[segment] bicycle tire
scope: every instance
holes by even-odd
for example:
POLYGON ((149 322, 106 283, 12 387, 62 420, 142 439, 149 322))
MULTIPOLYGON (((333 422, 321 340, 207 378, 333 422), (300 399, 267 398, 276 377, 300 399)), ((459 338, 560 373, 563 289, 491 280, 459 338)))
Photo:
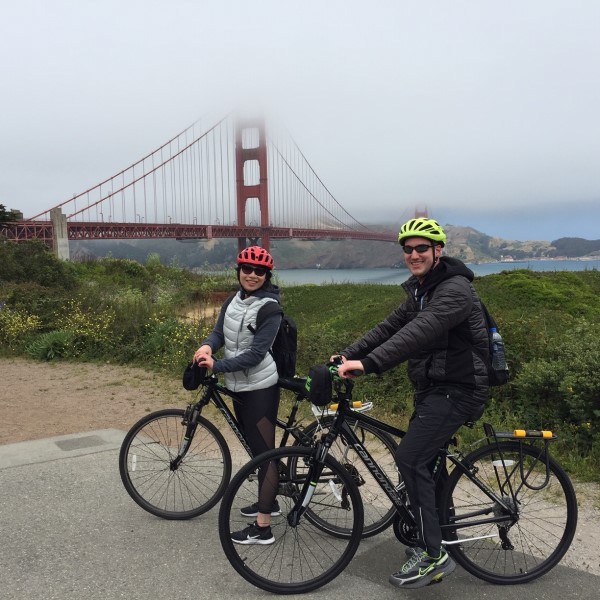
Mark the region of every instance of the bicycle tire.
MULTIPOLYGON (((371 537, 383 531, 393 524, 396 513, 396 509, 377 481, 369 471, 357 452, 348 446, 342 432, 339 437, 335 440, 329 452, 336 459, 348 470, 358 487, 363 501, 364 515, 363 538, 371 537)), ((395 458, 396 443, 392 436, 366 423, 359 423, 356 430, 357 436, 392 482, 396 480, 400 483, 401 477, 396 467, 395 458)), ((303 434, 310 439, 317 439, 320 433, 329 429, 334 418, 329 416, 309 424, 303 430, 303 434)), ((315 525, 319 526, 332 535, 349 537, 351 531, 315 517, 315 525)), ((311 518, 309 513, 306 518, 311 518)), ((301 443, 297 441, 295 445, 301 443)))
POLYGON ((355 534, 348 538, 332 537, 303 516, 297 526, 289 525, 288 515, 295 503, 295 498, 307 480, 307 472, 291 476, 288 466, 291 459, 297 463, 309 461, 313 457, 314 448, 288 446, 267 452, 251 460, 233 478, 222 499, 219 515, 219 533, 223 549, 232 566, 245 579, 256 587, 277 594, 305 593, 321 587, 332 580, 344 570, 354 555, 360 542, 363 516, 363 506, 359 491, 345 468, 329 455, 325 460, 325 467, 346 491, 346 506, 328 501, 332 496, 322 493, 323 488, 329 488, 329 478, 317 482, 309 505, 312 513, 338 512, 355 534), (258 496, 258 482, 255 474, 261 466, 274 460, 278 461, 280 468, 279 492, 277 498, 281 511, 281 516, 271 518, 271 529, 276 541, 269 545, 241 545, 232 542, 231 533, 245 528, 249 519, 240 515, 240 509, 245 505, 255 503, 258 496))
MULTIPOLYGON (((474 451, 463 460, 463 464, 471 465, 471 471, 505 501, 512 503, 510 495, 501 492, 492 462, 495 461, 502 483, 506 481, 499 450, 509 473, 509 479, 515 491, 518 510, 518 520, 508 527, 507 540, 512 547, 503 548, 500 536, 501 529, 510 522, 481 524, 466 528, 445 529, 444 525, 455 523, 464 515, 487 508, 488 515, 501 516, 504 509, 483 492, 459 469, 453 469, 442 495, 440 517, 445 539, 461 539, 489 535, 494 537, 448 545, 447 549, 456 561, 468 572, 485 581, 495 584, 517 584, 529 582, 543 575, 559 563, 571 544, 577 526, 577 502, 572 484, 563 468, 550 456, 548 461, 549 481, 542 489, 532 489, 520 484, 519 464, 521 460, 526 472, 540 454, 540 448, 516 442, 503 442, 498 445, 490 444, 474 451)), ((538 462, 526 479, 531 487, 541 487, 546 475, 545 462, 538 462)))
POLYGON ((171 461, 177 455, 186 431, 186 426, 183 422, 185 410, 172 408, 154 412, 140 419, 127 433, 122 443, 119 456, 119 469, 123 485, 132 499, 142 508, 153 515, 170 520, 185 520, 201 515, 213 507, 221 498, 231 477, 231 455, 224 437, 214 425, 203 417, 199 415, 197 428, 187 453, 177 468, 171 469, 171 461))

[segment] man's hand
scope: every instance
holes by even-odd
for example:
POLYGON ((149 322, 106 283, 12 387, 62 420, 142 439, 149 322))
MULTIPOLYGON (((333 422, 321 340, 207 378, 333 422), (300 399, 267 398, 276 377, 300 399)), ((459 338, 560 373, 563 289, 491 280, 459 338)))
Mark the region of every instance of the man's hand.
POLYGON ((338 375, 343 378, 353 379, 360 375, 364 374, 364 368, 362 364, 359 360, 344 360, 343 364, 338 367, 338 375))

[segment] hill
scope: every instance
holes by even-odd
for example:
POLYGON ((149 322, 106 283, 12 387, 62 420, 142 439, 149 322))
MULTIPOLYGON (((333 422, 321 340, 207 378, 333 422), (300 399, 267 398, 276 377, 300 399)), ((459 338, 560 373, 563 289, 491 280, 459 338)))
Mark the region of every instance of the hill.
MULTIPOLYGON (((159 254, 164 265, 174 263, 190 269, 202 268, 208 265, 217 269, 230 267, 234 263, 237 250, 237 240, 191 240, 187 241, 167 240, 107 240, 103 241, 84 241, 71 243, 71 253, 73 260, 78 261, 110 255, 116 258, 130 258, 143 263, 149 254, 159 254)), ((566 257, 600 256, 600 240, 586 240, 579 238, 564 238, 554 241, 524 241, 508 240, 491 236, 466 226, 444 225, 448 238, 446 253, 468 262, 491 262, 506 259, 551 258, 566 257)), ((344 240, 334 241, 294 240, 273 240, 271 246, 279 268, 314 268, 317 264, 324 268, 388 268, 394 266, 403 267, 402 256, 397 245, 387 242, 344 240)))

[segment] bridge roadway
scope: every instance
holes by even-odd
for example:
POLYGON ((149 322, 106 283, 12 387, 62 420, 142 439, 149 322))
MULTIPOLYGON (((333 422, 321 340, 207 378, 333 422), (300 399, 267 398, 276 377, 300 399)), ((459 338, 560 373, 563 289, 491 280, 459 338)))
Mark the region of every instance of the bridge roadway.
MULTIPOLYGON (((129 498, 120 481, 117 461, 119 448, 124 432, 112 429, 0 446, 0 525, 2 532, 0 597, 4 600, 114 600, 118 599, 139 600, 270 598, 274 596, 250 585, 231 568, 222 551, 217 532, 218 507, 194 520, 181 522, 161 520, 144 512, 129 498)), ((423 600, 461 599, 548 600, 559 598, 590 600, 598 598, 600 577, 560 566, 538 580, 526 585, 501 587, 488 584, 471 576, 459 567, 445 582, 418 590, 399 591, 387 583, 388 575, 399 567, 404 552, 390 531, 362 542, 357 554, 343 574, 326 586, 309 594, 289 598, 344 600, 416 598, 423 600)))
MULTIPOLYGON (((159 239, 164 238, 187 239, 238 238, 255 239, 259 238, 284 239, 296 238, 309 239, 349 239, 397 242, 397 233, 361 230, 315 229, 296 227, 271 227, 224 225, 181 224, 177 223, 161 224, 136 223, 92 222, 74 222, 67 222, 67 240, 137 239, 159 239)), ((20 221, 1 224, 0 233, 12 241, 21 241, 35 238, 50 243, 54 235, 54 229, 51 221, 20 221)))

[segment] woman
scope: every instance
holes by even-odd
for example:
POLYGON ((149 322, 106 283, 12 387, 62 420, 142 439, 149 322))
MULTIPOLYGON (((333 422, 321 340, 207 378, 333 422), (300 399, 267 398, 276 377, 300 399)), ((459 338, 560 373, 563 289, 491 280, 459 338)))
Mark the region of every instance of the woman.
MULTIPOLYGON (((273 258, 264 248, 252 246, 241 251, 237 258, 237 274, 241 289, 223 304, 215 327, 194 355, 194 361, 216 373, 222 372, 225 376, 225 386, 239 397, 240 402, 234 402, 235 414, 254 457, 275 447, 275 426, 279 402, 278 374, 274 360, 269 352, 278 331, 281 320, 281 311, 267 310, 268 315, 258 320, 259 310, 272 302, 279 302, 279 288, 270 282, 274 263, 273 258), (212 355, 224 346, 224 359, 215 359, 212 355)), ((278 479, 277 469, 274 463, 259 473, 259 502, 241 510, 242 515, 257 518, 247 528, 232 534, 232 541, 242 544, 270 544, 275 541, 270 528, 271 517, 281 515, 276 498, 278 479)))

